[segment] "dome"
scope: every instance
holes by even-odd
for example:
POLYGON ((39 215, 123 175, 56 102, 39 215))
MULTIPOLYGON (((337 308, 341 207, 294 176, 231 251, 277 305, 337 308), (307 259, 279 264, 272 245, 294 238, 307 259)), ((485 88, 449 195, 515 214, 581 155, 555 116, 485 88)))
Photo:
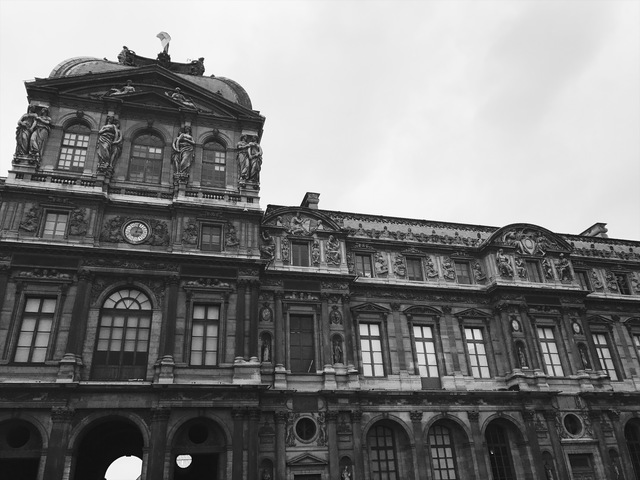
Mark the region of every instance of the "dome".
MULTIPOLYGON (((66 60, 57 65, 51 72, 48 78, 59 78, 119 71, 134 71, 141 67, 131 66, 126 66, 119 63, 93 57, 75 57, 66 60)), ((244 88, 236 82, 230 79, 222 77, 189 75, 181 73, 171 72, 186 81, 190 82, 213 93, 220 95, 227 100, 251 110, 252 106, 250 98, 244 88)))

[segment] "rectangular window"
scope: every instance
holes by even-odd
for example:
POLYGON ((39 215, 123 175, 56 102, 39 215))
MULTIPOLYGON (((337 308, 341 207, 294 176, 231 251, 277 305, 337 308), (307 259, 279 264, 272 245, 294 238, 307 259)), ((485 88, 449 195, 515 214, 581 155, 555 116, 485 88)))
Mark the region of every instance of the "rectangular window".
POLYGON ((63 139, 62 146, 58 163, 58 169, 81 171, 84 167, 86 158, 89 140, 89 136, 75 133, 65 132, 63 139))
POLYGON ((202 176, 201 181, 202 185, 207 186, 219 187, 224 188, 226 185, 226 154, 224 151, 208 150, 203 150, 203 157, 202 176))
POLYGON ((290 334, 289 338, 290 346, 290 369, 292 373, 316 373, 315 358, 314 329, 314 319, 312 315, 294 315, 293 313, 290 317, 290 334))
POLYGON ((367 254, 355 254, 355 261, 356 265, 355 266, 357 274, 363 277, 372 278, 372 265, 371 256, 367 254))
POLYGON ((217 225, 202 225, 201 232, 201 238, 200 249, 204 251, 213 251, 218 252, 222 251, 222 227, 217 225))
POLYGON ((44 362, 51 333, 56 303, 56 299, 50 298, 27 298, 24 309, 21 326, 14 359, 15 362, 24 363, 32 362, 33 363, 44 362))
POLYGON ((472 283, 470 270, 470 266, 468 262, 460 262, 456 261, 454 264, 456 276, 457 283, 462 284, 470 284, 472 283))
POLYGON ((592 291, 589 281, 587 272, 585 271, 576 271, 576 277, 579 285, 582 290, 588 291, 592 291))
POLYGON ((540 270, 540 267, 538 262, 534 260, 526 260, 525 262, 528 278, 530 281, 539 283, 542 282, 542 278, 540 270))
POLYGON ((192 319, 191 349, 190 360, 190 364, 196 366, 212 366, 217 365, 218 355, 219 319, 220 310, 219 306, 203 305, 194 305, 192 319))
POLYGON ((554 334, 554 329, 551 327, 538 327, 537 330, 544 362, 548 376, 564 376, 563 369, 562 367, 554 334))
POLYGON ((488 365, 488 361, 482 328, 470 327, 466 327, 464 328, 466 344, 470 362, 472 376, 475 378, 490 378, 490 373, 488 365))
POLYGON ((594 343, 601 366, 609 375, 612 381, 618 381, 618 376, 614 365, 610 348, 607 339, 607 335, 603 333, 593 333, 593 339, 594 343))
POLYGON ((68 213, 56 212, 47 212, 45 219, 45 223, 43 233, 43 237, 53 238, 51 237, 63 238, 66 236, 66 232, 68 220, 68 213))
POLYGON ((129 170, 129 180, 148 183, 160 183, 161 172, 162 168, 162 148, 143 145, 134 144, 132 154, 129 170))
POLYGON ((415 281, 423 281, 424 279, 422 267, 422 260, 419 258, 406 257, 407 272, 408 280, 415 281))
POLYGON ((384 372, 382 350, 382 342, 380 330, 380 325, 373 323, 360 323, 359 327, 360 341, 362 356, 363 375, 369 377, 379 377, 384 376, 384 372))
POLYGON ((306 242, 291 242, 291 259, 292 265, 297 266, 301 266, 308 267, 310 263, 309 260, 309 244, 306 242))
POLYGON ((626 274, 622 273, 614 273, 615 280, 618 287, 620 293, 624 295, 630 295, 631 293, 629 286, 628 280, 626 274))
POLYGON ((418 370, 421 377, 439 377, 433 330, 432 326, 414 325, 413 329, 418 370))

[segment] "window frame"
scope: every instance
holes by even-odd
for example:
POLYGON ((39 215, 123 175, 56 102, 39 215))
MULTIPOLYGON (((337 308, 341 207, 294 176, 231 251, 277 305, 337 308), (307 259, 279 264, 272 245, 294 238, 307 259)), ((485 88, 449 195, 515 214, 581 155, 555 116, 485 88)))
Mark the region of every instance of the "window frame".
POLYGON ((591 341, 593 345, 600 368, 602 370, 608 374, 612 382, 614 381, 618 382, 623 380, 623 370, 619 366, 617 349, 613 348, 612 336, 612 332, 603 325, 598 326, 590 325, 591 341), (607 359, 604 353, 608 353, 609 357, 607 359))
POLYGON ((457 284, 464 285, 473 285, 474 281, 473 274, 471 266, 471 262, 467 260, 453 260, 453 264, 456 281, 457 284), (466 275, 460 275, 459 268, 463 266, 466 267, 466 275), (469 282, 460 281, 461 276, 462 278, 467 277, 469 282))
POLYGON ((60 299, 59 295, 33 293, 26 293, 21 300, 20 310, 21 314, 16 327, 16 337, 12 350, 11 363, 18 365, 44 364, 51 358, 54 339, 56 335, 57 319, 59 311, 60 299), (18 351, 21 347, 20 340, 22 336, 25 323, 25 318, 27 313, 32 314, 37 317, 29 346, 28 359, 24 361, 17 360, 18 351), (50 320, 50 328, 47 334, 46 346, 42 347, 37 347, 35 344, 39 331, 37 327, 42 319, 43 313, 41 310, 45 300, 54 300, 53 312, 43 312, 47 314, 46 318, 50 320), (27 312, 26 309, 31 299, 39 299, 39 306, 37 312, 27 312), (44 348, 44 359, 36 361, 33 360, 34 352, 37 348, 44 348))
POLYGON ((492 366, 490 364, 490 357, 492 353, 489 348, 490 341, 486 341, 491 337, 486 334, 488 331, 488 327, 477 323, 465 322, 462 328, 465 352, 467 359, 469 373, 475 380, 483 380, 492 378, 493 376, 492 366), (481 332, 482 337, 481 341, 475 338, 468 339, 467 330, 477 330, 481 332), (474 345, 474 353, 470 352, 469 344, 478 345, 482 345, 484 350, 484 354, 480 355, 476 353, 477 348, 474 345), (472 362, 472 358, 480 359, 483 355, 486 360, 486 365, 482 365, 478 364, 474 366, 472 362), (482 372, 481 367, 486 368, 486 376, 482 372), (478 369, 478 376, 474 372, 474 368, 478 369))
POLYGON ((188 363, 189 367, 195 367, 210 368, 219 366, 221 353, 220 348, 221 339, 220 336, 221 327, 222 305, 219 303, 214 303, 200 302, 196 301, 190 305, 189 312, 190 318, 188 346, 188 363), (215 345, 213 352, 215 355, 215 361, 212 363, 207 363, 206 358, 208 351, 206 347, 208 345, 206 332, 209 320, 215 320, 214 324, 216 328, 215 345), (203 348, 198 352, 202 355, 202 360, 199 364, 193 362, 194 348, 194 327, 202 323, 204 334, 202 335, 203 343, 203 348), (197 307, 203 307, 205 310, 204 318, 195 319, 195 312, 197 307), (207 313, 209 308, 217 308, 217 318, 214 319, 208 318, 207 313))
POLYGON ((505 426, 491 422, 487 427, 483 435, 489 458, 489 463, 492 479, 497 480, 512 480, 517 478, 517 473, 513 461, 512 450, 513 450, 508 430, 505 426), (499 450, 501 460, 500 464, 497 464, 495 455, 491 453, 499 450), (496 469, 501 470, 496 475, 496 469), (494 432, 499 435, 493 435, 494 432), (496 439, 497 436, 502 438, 496 439), (496 442, 492 442, 495 438, 496 442))
POLYGON ((200 182, 201 186, 216 188, 226 188, 227 181, 226 180, 228 168, 227 167, 227 148, 225 144, 219 140, 214 138, 206 141, 202 146, 202 153, 201 157, 202 163, 200 182), (212 180, 211 182, 205 181, 205 166, 210 166, 212 180), (207 148, 207 145, 217 145, 221 148, 207 148), (207 152, 213 152, 211 159, 207 158, 207 152), (216 161, 221 158, 224 162, 216 161), (221 170, 219 166, 223 166, 221 170))
POLYGON ((300 267, 307 267, 311 266, 311 260, 310 256, 311 250, 309 241, 296 239, 290 239, 290 265, 300 267), (297 255, 297 253, 301 253, 301 255, 297 255))
POLYGON ((540 362, 544 369, 546 374, 551 377, 562 378, 567 376, 567 373, 565 372, 566 366, 563 361, 561 347, 562 349, 562 339, 559 325, 554 323, 544 322, 536 322, 535 326, 535 330, 540 352, 540 362), (545 347, 552 344, 555 346, 556 351, 555 354, 558 358, 558 363, 548 363, 546 359, 548 354, 550 361, 554 352, 546 351, 545 347), (553 333, 552 341, 547 337, 542 338, 540 334, 540 329, 549 330, 553 333), (558 367, 561 373, 558 376, 558 367))
POLYGON ((368 378, 383 378, 388 376, 388 369, 385 354, 386 349, 385 340, 384 324, 381 320, 364 319, 357 321, 357 332, 359 359, 361 367, 361 376, 368 378), (371 349, 365 352, 371 352, 371 361, 365 362, 365 358, 364 341, 374 342, 373 341, 379 341, 380 347, 380 361, 376 362, 373 354, 377 353, 371 344, 371 349), (367 325, 368 334, 371 330, 371 326, 377 327, 379 335, 375 336, 370 334, 363 337, 361 326, 367 325), (365 366, 371 367, 371 375, 367 375, 365 372, 365 366), (381 375, 376 373, 376 365, 382 369, 381 375))
POLYGON ((618 289, 619 294, 624 295, 632 295, 632 291, 628 273, 619 271, 611 271, 612 274, 618 289))
POLYGON ((430 465, 432 474, 432 478, 443 478, 455 480, 459 479, 458 468, 456 457, 456 453, 454 435, 450 427, 437 423, 430 427, 427 433, 427 447, 430 461, 430 465), (446 436, 449 443, 437 443, 439 437, 443 438, 442 430, 446 432, 446 436), (442 459, 447 463, 451 462, 453 465, 442 468, 442 459), (443 472, 447 472, 446 477, 441 474, 436 476, 436 472, 443 472), (442 450, 444 450, 444 456, 441 456, 442 450), (437 441, 432 444, 432 439, 437 441), (448 448, 450 455, 447 455, 448 448), (436 432, 437 428, 441 432, 436 432), (453 476, 450 475, 453 470, 453 476), (436 468, 436 460, 438 464, 436 468))
POLYGON ((225 229, 223 224, 219 223, 205 222, 201 222, 200 226, 198 242, 198 247, 200 251, 207 252, 211 252, 218 253, 224 251, 224 239, 225 229), (204 243, 205 233, 205 229, 209 228, 214 228, 219 229, 219 236, 220 240, 219 244, 219 248, 208 248, 210 247, 214 247, 217 245, 211 242, 204 243))
MULTIPOLYGON (((408 320, 411 344, 411 350, 414 367, 414 374, 420 376, 423 389, 441 389, 441 378, 446 375, 446 371, 439 320, 440 317, 436 314, 423 313, 419 314, 414 314, 410 312, 404 312, 408 320), (415 327, 422 328, 427 327, 431 329, 432 337, 432 341, 434 348, 435 364, 437 375, 422 376, 418 348, 418 343, 421 339, 416 338, 415 327)), ((434 365, 430 365, 432 369, 434 365)))
POLYGON ((525 258, 524 263, 527 274, 527 279, 529 282, 540 283, 544 283, 544 278, 540 263, 538 259, 525 258))
POLYGON ((589 278, 589 273, 585 270, 580 270, 578 269, 573 271, 575 271, 576 281, 580 289, 584 291, 591 292, 593 291, 589 278))
MULTIPOLYGON (((40 233, 39 237, 45 239, 68 239, 68 234, 70 219, 71 218, 69 210, 61 209, 50 208, 46 208, 43 214, 42 219, 42 224, 40 228, 40 233), (51 234, 47 234, 47 230, 48 218, 51 215, 56 215, 58 218, 62 215, 66 217, 66 221, 64 227, 64 233, 61 235, 56 235, 55 232, 51 234)), ((56 219, 55 225, 60 224, 56 219)))
POLYGON ((56 170, 59 170, 67 172, 83 172, 87 162, 89 146, 91 141, 92 131, 88 125, 80 122, 76 122, 64 128, 56 165, 56 170), (73 144, 66 144, 65 142, 72 140, 67 138, 67 134, 72 135, 86 137, 86 146, 82 146, 78 147, 77 142, 77 138, 73 140, 73 144), (65 155, 69 155, 69 152, 64 152, 65 149, 71 149, 71 158, 64 160, 70 162, 70 166, 61 166, 63 151, 65 155), (74 167, 74 163, 77 157, 77 152, 82 152, 85 154, 80 156, 83 162, 79 165, 74 167), (74 129, 86 129, 89 133, 82 133, 71 131, 74 129))
POLYGON ((375 425, 367 432, 366 443, 367 449, 369 456, 370 466, 370 470, 374 478, 387 479, 392 478, 397 479, 401 478, 400 466, 398 461, 399 457, 398 443, 394 429, 386 425, 375 425), (383 461, 388 465, 384 471, 380 470, 374 470, 374 464, 380 467, 383 461), (378 454, 372 455, 373 451, 379 452, 383 451, 387 452, 384 459, 378 454), (388 452, 392 450, 392 462, 387 461, 389 457, 388 452), (388 466, 391 462, 393 466, 393 470, 389 470, 388 466), (391 446, 387 445, 388 438, 391 438, 391 446), (381 447, 381 438, 385 441, 381 447), (381 436, 380 432, 385 432, 381 436))
POLYGON ((423 257, 407 255, 409 256, 405 256, 405 261, 407 276, 408 281, 420 282, 425 282, 425 274, 423 266, 424 261, 423 257), (414 274, 416 269, 416 266, 419 276, 412 275, 412 271, 414 274), (410 267, 411 264, 414 267, 410 267))
POLYGON ((374 269, 373 259, 371 253, 361 252, 354 252, 354 265, 355 273, 359 276, 365 278, 375 278, 374 269), (369 269, 369 273, 366 272, 366 268, 360 269, 360 263, 362 263, 362 267, 366 267, 364 260, 367 260, 368 267, 369 269), (359 262, 359 260, 363 260, 363 262, 359 262))
POLYGON ((285 326, 286 346, 285 350, 286 354, 285 363, 289 372, 294 375, 316 375, 322 372, 323 361, 330 361, 327 359, 323 359, 321 346, 319 320, 319 304, 310 304, 307 302, 294 301, 292 302, 287 302, 283 305, 283 309, 286 313, 285 318, 285 326), (313 340, 313 364, 311 367, 311 371, 303 372, 292 371, 291 348, 291 316, 307 317, 310 318, 313 330, 312 336, 313 340))
POLYGON ((126 180, 131 182, 135 182, 154 185, 162 183, 163 170, 164 164, 165 148, 166 146, 163 137, 157 133, 150 131, 145 131, 139 133, 131 142, 130 152, 126 180), (131 170, 135 160, 145 160, 144 166, 141 170, 143 174, 141 179, 132 177, 131 170), (147 177, 148 175, 150 162, 156 162, 159 166, 157 181, 150 181, 147 177), (149 137, 156 138, 161 146, 151 145, 153 144, 137 143, 141 137, 149 137), (147 147, 146 152, 146 156, 141 156, 136 154, 136 147, 147 147), (151 148, 159 150, 159 153, 150 152, 151 148), (147 155, 156 155, 154 158, 147 155))

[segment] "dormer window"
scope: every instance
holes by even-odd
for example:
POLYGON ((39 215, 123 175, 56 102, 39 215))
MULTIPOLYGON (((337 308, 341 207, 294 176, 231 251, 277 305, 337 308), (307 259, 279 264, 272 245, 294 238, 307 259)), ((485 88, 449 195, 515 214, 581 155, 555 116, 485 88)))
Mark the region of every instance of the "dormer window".
POLYGON ((218 187, 223 188, 226 186, 226 149, 222 144, 215 141, 211 141, 204 144, 203 148, 201 184, 204 186, 218 187))
POLYGON ((145 183, 160 183, 162 169, 163 151, 164 143, 158 136, 149 133, 138 136, 134 141, 131 152, 131 157, 128 175, 128 180, 131 181, 145 183))
POLYGON ((90 130, 87 126, 80 124, 74 124, 65 130, 63 137, 57 168, 61 170, 78 171, 82 171, 86 161, 88 147, 90 134, 90 130))

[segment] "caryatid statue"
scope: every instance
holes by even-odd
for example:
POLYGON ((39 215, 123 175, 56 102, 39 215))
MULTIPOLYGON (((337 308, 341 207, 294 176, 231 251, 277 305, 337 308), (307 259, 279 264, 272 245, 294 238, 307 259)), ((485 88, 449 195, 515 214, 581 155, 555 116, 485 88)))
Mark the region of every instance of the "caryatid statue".
POLYGON ((29 142, 29 156, 33 157, 33 163, 39 166, 42 155, 51 127, 51 119, 49 116, 49 108, 44 107, 39 114, 35 115, 33 123, 31 127, 31 134, 29 142))
POLYGON ((241 140, 237 145, 237 156, 240 184, 250 183, 259 184, 262 161, 262 148, 257 142, 257 137, 250 135, 242 135, 241 140))
POLYGON ((190 125, 183 128, 181 133, 177 136, 173 142, 172 147, 173 150, 172 159, 174 167, 174 179, 179 182, 186 182, 188 178, 190 167, 194 159, 194 151, 195 143, 192 136, 192 131, 190 125))
POLYGON ((112 175, 117 161, 122 151, 123 136, 120 129, 120 122, 112 116, 108 116, 105 125, 99 130, 97 146, 98 166, 98 172, 102 173, 108 176, 112 175))
POLYGON ((18 122, 16 130, 16 144, 15 157, 25 157, 29 155, 30 139, 32 132, 32 128, 36 115, 34 106, 30 105, 27 112, 22 116, 18 122))

